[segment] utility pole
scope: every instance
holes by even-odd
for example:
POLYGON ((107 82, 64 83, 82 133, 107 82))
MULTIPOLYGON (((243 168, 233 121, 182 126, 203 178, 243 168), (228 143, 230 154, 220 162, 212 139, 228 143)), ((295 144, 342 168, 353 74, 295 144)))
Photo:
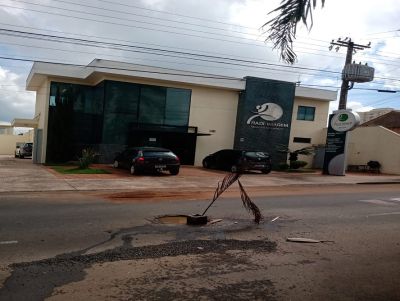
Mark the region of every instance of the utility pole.
MULTIPOLYGON (((333 39, 329 48, 329 50, 333 50, 331 49, 335 46, 336 53, 340 48, 341 47, 345 47, 347 48, 347 52, 346 57, 345 66, 352 63, 352 57, 353 53, 356 53, 356 50, 363 50, 366 48, 370 48, 370 43, 367 45, 362 45, 356 44, 349 38, 342 40, 340 38, 335 42, 333 39)), ((343 78, 342 82, 340 94, 338 110, 342 110, 346 109, 347 101, 348 90, 349 90, 353 87, 354 83, 352 82, 349 87, 349 81, 343 78)))
POLYGON ((373 81, 374 75, 374 68, 364 65, 352 63, 352 55, 358 50, 363 50, 370 47, 371 43, 364 45, 355 44, 349 37, 343 40, 339 39, 335 42, 333 39, 329 48, 331 51, 335 45, 336 52, 342 47, 347 47, 347 52, 345 64, 342 73, 342 82, 340 94, 338 110, 333 112, 329 117, 323 172, 324 174, 344 176, 346 168, 347 147, 348 141, 347 136, 348 132, 354 129, 359 123, 359 118, 358 114, 346 109, 348 91, 353 88, 354 83, 360 83, 373 81))

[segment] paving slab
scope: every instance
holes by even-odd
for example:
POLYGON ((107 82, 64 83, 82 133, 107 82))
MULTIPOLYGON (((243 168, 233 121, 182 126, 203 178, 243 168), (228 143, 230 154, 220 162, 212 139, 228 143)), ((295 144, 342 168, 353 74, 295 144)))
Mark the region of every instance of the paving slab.
POLYGON ((30 158, 19 159, 8 156, 0 156, 0 192, 48 191, 60 191, 73 190, 74 188, 69 185, 65 180, 57 177, 54 174, 50 173, 40 165, 33 164, 30 158))
MULTIPOLYGON (((20 159, 7 156, 0 156, 0 192, 11 192, 68 191, 72 190, 83 191, 137 190, 177 189, 181 191, 186 189, 190 190, 207 188, 211 189, 216 187, 217 183, 222 180, 226 173, 222 171, 206 170, 202 168, 190 166, 182 166, 179 175, 173 176, 168 174, 154 175, 130 175, 128 171, 114 169, 109 165, 95 166, 109 170, 112 174, 90 175, 68 175, 60 174, 46 166, 33 164, 30 159, 20 159)), ((345 176, 333 176, 323 175, 319 172, 309 173, 298 173, 272 172, 268 175, 257 173, 248 173, 241 176, 241 182, 247 187, 281 187, 315 185, 341 185, 366 183, 400 183, 400 175, 394 175, 349 173, 345 176)))

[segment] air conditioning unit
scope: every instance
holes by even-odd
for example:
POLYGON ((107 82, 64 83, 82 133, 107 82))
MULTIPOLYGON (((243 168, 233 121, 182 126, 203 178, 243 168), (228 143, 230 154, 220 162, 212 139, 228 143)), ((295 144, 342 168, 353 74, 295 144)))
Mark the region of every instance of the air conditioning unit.
POLYGON ((353 63, 353 64, 346 64, 342 72, 342 79, 345 80, 358 83, 369 82, 373 80, 374 78, 374 68, 371 67, 367 65, 358 64, 353 63))

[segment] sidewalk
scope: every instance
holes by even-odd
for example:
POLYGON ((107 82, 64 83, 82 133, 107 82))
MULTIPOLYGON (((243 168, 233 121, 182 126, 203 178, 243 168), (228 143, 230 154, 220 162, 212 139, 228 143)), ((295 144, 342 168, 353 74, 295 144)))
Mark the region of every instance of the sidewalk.
MULTIPOLYGON (((127 190, 154 191, 166 189, 178 191, 204 189, 215 189, 218 182, 222 180, 226 173, 221 171, 206 170, 202 168, 187 166, 182 167, 178 176, 172 176, 168 174, 158 175, 147 175, 131 176, 127 170, 115 170, 108 166, 101 167, 111 170, 113 174, 95 175, 65 175, 59 174, 48 167, 32 164, 30 159, 17 159, 7 156, 0 156, 0 192, 27 192, 64 191, 98 191, 127 190)), ((256 173, 243 174, 240 181, 247 187, 281 187, 285 189, 290 186, 303 186, 312 185, 316 186, 333 185, 340 185, 376 183, 400 183, 400 175, 365 174, 355 173, 349 173, 345 176, 329 176, 318 173, 294 173, 272 172, 267 175, 256 173)))

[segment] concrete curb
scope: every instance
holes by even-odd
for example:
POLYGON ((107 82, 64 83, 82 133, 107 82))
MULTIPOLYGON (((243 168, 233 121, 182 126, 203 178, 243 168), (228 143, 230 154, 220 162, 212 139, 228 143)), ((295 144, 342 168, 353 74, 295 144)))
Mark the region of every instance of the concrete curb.
MULTIPOLYGON (((162 191, 172 190, 169 188, 153 187, 155 188, 113 188, 91 189, 65 189, 43 190, 20 190, 0 191, 0 195, 4 194, 17 193, 46 193, 69 192, 105 192, 105 193, 114 191, 115 192, 123 192, 142 191, 140 192, 153 190, 162 191)), ((247 189, 254 189, 258 190, 275 188, 296 187, 317 187, 330 186, 328 187, 337 186, 344 186, 367 185, 387 185, 400 184, 400 181, 392 181, 394 182, 386 181, 378 182, 365 182, 343 183, 314 183, 302 184, 298 183, 277 185, 253 186, 246 186, 247 189)), ((177 187, 176 190, 181 192, 184 191, 211 190, 213 190, 216 188, 216 184, 215 187, 208 186, 190 187, 177 187)))

